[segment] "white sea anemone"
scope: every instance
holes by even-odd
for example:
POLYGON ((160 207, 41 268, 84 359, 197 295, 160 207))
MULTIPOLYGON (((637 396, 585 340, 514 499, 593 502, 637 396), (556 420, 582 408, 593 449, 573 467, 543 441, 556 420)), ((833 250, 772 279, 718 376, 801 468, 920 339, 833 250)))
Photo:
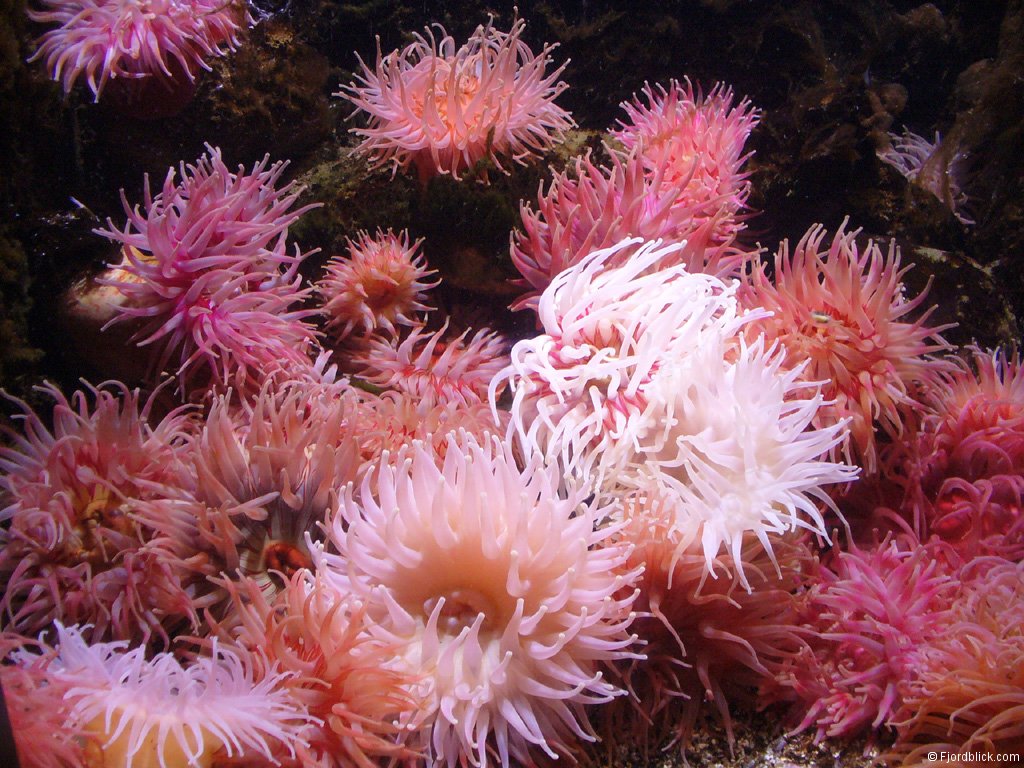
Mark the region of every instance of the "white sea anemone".
POLYGON ((364 477, 357 497, 351 485, 328 533, 336 553, 320 552, 319 571, 366 606, 368 631, 401 648, 394 663, 419 679, 414 692, 423 701, 417 734, 410 745, 426 753, 429 765, 485 767, 492 756, 503 766, 532 763, 528 752, 532 745, 554 758, 574 739, 594 740, 583 707, 607 701, 624 692, 602 678, 601 662, 630 657, 633 585, 641 569, 625 567, 629 546, 610 541, 615 527, 597 528, 609 510, 586 503, 582 490, 559 491, 561 474, 534 461, 521 472, 508 445, 498 439, 480 444, 464 432, 452 436, 441 464, 425 442, 417 441, 382 461, 379 471, 364 477))
POLYGON ((597 484, 621 458, 629 437, 649 407, 649 389, 662 370, 711 339, 733 338, 743 325, 760 314, 756 311, 740 314, 735 296, 736 287, 708 274, 690 273, 681 265, 664 266, 686 243, 665 244, 632 238, 593 252, 579 263, 559 274, 540 297, 537 311, 544 333, 517 343, 512 349, 510 365, 491 381, 491 400, 494 405, 498 389, 507 380, 513 393, 511 422, 527 452, 538 452, 549 462, 558 461, 566 472, 597 484))

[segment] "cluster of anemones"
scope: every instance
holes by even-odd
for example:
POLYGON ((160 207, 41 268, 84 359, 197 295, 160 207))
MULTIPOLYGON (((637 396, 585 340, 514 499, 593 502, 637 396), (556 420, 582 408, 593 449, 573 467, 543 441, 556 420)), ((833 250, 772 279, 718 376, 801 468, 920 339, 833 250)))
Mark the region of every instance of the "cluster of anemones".
POLYGON ((509 33, 494 28, 493 20, 479 27, 460 48, 439 24, 436 32, 429 27, 406 48, 383 56, 379 48, 373 69, 360 60, 362 74, 338 94, 368 116, 368 125, 352 129, 363 140, 356 150, 376 166, 392 163, 395 170, 414 166, 422 182, 439 173, 458 178, 465 173, 476 173, 486 180, 488 163, 503 171, 502 157, 509 157, 519 163, 554 146, 573 124, 569 114, 553 102, 567 86, 558 79, 565 64, 549 73, 544 70, 550 62, 551 44, 535 55, 521 38, 526 22, 516 18, 509 33))
MULTIPOLYGON (((595 736, 593 704, 684 747, 709 704, 731 734, 731 705, 790 705, 794 726, 841 738, 885 727, 897 734, 891 755, 915 763, 930 747, 1008 751, 1021 739, 1020 633, 1024 378, 1017 353, 975 351, 973 363, 935 358, 949 348, 916 297, 905 297, 898 251, 865 245, 842 224, 825 252, 823 228, 812 228, 792 253, 780 247, 772 277, 737 245, 750 186, 742 167, 756 112, 722 85, 705 95, 674 81, 627 103, 605 166, 579 157, 573 174, 558 174, 512 239, 512 255, 531 291, 517 304, 535 308, 540 330, 512 348, 490 330, 455 329, 425 304, 432 273, 408 232, 358 233, 314 288, 304 287, 287 230, 305 210, 281 163, 230 172, 215 149, 127 210, 128 225, 98 231, 122 246, 123 261, 104 279, 121 297, 113 311, 154 354, 153 372, 176 374, 184 407, 157 408, 170 386, 149 398, 113 382, 65 397, 51 387, 52 419, 21 405, 22 427, 0 451, 0 573, 4 574, 2 670, 20 745, 44 731, 53 753, 26 752, 29 766, 52 762, 203 767, 223 764, 508 766, 574 754, 595 736)), ((345 95, 371 116, 360 150, 375 162, 458 176, 548 148, 571 121, 552 101, 564 86, 521 41, 522 21, 506 33, 482 26, 464 48, 430 34, 368 68, 345 95)))

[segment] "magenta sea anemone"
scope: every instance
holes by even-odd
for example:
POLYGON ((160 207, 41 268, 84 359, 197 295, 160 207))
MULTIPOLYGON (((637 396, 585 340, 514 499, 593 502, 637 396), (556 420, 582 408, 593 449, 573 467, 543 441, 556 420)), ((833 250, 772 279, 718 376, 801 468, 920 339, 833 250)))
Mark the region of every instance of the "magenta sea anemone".
MULTIPOLYGON (((66 689, 64 701, 69 711, 65 727, 95 744, 104 765, 188 766, 192 768, 211 768, 221 758, 270 757, 278 747, 293 755, 300 728, 311 719, 282 686, 288 675, 275 669, 256 681, 253 657, 241 652, 217 647, 214 641, 211 655, 183 665, 172 653, 160 653, 147 660, 144 648, 126 649, 126 642, 86 644, 78 628, 58 625, 56 647, 44 665, 47 676, 66 689)), ((12 655, 18 665, 40 664, 39 657, 25 650, 12 655)))
POLYGON ((812 650, 792 659, 779 673, 775 697, 794 699, 800 729, 815 727, 818 739, 855 736, 880 726, 892 726, 900 719, 896 714, 903 705, 904 686, 917 675, 916 652, 950 630, 946 612, 958 586, 945 552, 938 546, 926 546, 909 534, 896 534, 870 550, 835 551, 830 563, 821 567, 805 599, 803 624, 812 650))
MULTIPOLYGON (((494 28, 491 21, 478 27, 467 43, 460 48, 439 24, 440 41, 430 27, 403 50, 382 56, 378 40, 377 63, 372 69, 360 60, 362 73, 338 94, 370 118, 367 127, 351 129, 364 140, 355 150, 377 167, 391 162, 395 170, 414 165, 422 183, 439 172, 458 178, 466 172, 477 172, 482 160, 505 172, 501 159, 508 156, 519 163, 554 146, 573 124, 569 114, 553 102, 567 86, 558 79, 565 65, 545 74, 554 45, 548 45, 536 56, 521 38, 526 22, 517 18, 507 34, 494 28)), ((486 165, 478 173, 486 180, 486 165)))
POLYGON ((192 439, 188 413, 180 408, 151 425, 153 398, 142 402, 138 391, 129 391, 123 384, 112 382, 74 393, 70 401, 52 385, 40 389, 54 400, 51 428, 20 400, 22 431, 7 430, 11 447, 0 447, 0 519, 5 523, 0 538, 0 573, 4 587, 2 605, 6 628, 28 635, 48 629, 54 620, 88 623, 90 637, 147 640, 153 633, 167 637, 163 622, 185 621, 193 611, 166 541, 140 518, 140 509, 147 505, 165 522, 179 518, 168 499, 192 485, 185 456, 192 439))
POLYGON ((320 573, 366 607, 368 632, 397 647, 394 667, 414 675, 413 693, 422 699, 419 734, 409 746, 423 751, 433 766, 487 765, 492 755, 502 767, 531 764, 531 746, 553 757, 568 750, 571 737, 593 740, 584 707, 608 701, 623 692, 604 679, 600 664, 629 656, 632 589, 639 570, 623 568, 629 549, 610 540, 615 528, 597 526, 608 510, 588 504, 582 491, 564 488, 562 475, 533 461, 521 472, 509 447, 497 439, 480 444, 463 434, 452 438, 441 466, 426 444, 417 441, 382 461, 378 471, 366 477, 358 491, 350 489, 330 526, 330 541, 337 554, 324 550, 320 573))
POLYGON ((84 76, 97 101, 110 80, 157 78, 168 82, 183 78, 192 82, 200 69, 210 69, 206 59, 238 48, 242 29, 253 21, 243 0, 41 0, 44 10, 29 10, 29 16, 36 22, 60 25, 43 34, 32 60, 44 59, 53 79, 61 81, 65 92, 69 92, 78 78, 84 76))
POLYGON ((447 320, 442 328, 431 332, 422 326, 416 327, 403 339, 372 338, 366 349, 354 356, 364 378, 378 386, 400 390, 430 403, 476 403, 484 401, 491 379, 507 365, 506 343, 500 335, 485 328, 471 334, 468 328, 457 336, 449 337, 447 320))
POLYGON ((294 308, 309 292, 300 288, 299 265, 308 254, 287 252, 288 227, 315 205, 290 210, 303 190, 293 183, 274 189, 288 163, 268 165, 269 156, 253 166, 251 173, 229 171, 219 149, 207 146, 208 152, 193 165, 180 165, 181 181, 175 184, 175 168, 170 168, 160 192, 153 196, 146 176, 143 210, 130 206, 122 191, 122 201, 129 220, 120 230, 108 219, 108 227, 95 232, 123 245, 122 278, 109 281, 126 297, 112 323, 132 321, 138 324, 134 337, 140 346, 153 345, 156 370, 163 370, 170 364, 183 382, 201 368, 213 384, 247 387, 261 370, 289 361, 297 365, 304 363, 315 331, 302 321, 313 312, 294 308))
POLYGON ((408 232, 396 234, 379 230, 373 238, 366 232, 358 233, 356 240, 348 240, 349 258, 334 257, 325 265, 325 273, 315 288, 323 303, 322 312, 327 317, 327 330, 339 340, 356 330, 364 336, 379 330, 397 335, 397 326, 416 326, 415 313, 430 311, 430 307, 423 303, 425 292, 439 283, 427 281, 436 271, 427 269, 422 254, 418 253, 422 239, 410 244, 408 232))
POLYGON ((811 227, 791 254, 787 243, 782 244, 775 256, 774 284, 763 267, 753 270, 743 297, 746 305, 771 311, 751 325, 752 334, 762 334, 785 350, 788 366, 804 366, 801 378, 809 382, 821 382, 823 396, 830 403, 822 407, 813 422, 817 427, 849 421, 849 437, 837 448, 848 461, 861 465, 868 475, 878 471, 877 427, 890 437, 900 435, 907 416, 923 408, 915 398, 917 385, 937 385, 939 374, 951 365, 933 356, 950 348, 940 334, 949 325, 933 326, 927 323, 931 310, 914 319, 909 316, 924 302, 926 291, 908 300, 901 279, 909 267, 900 269, 900 252, 893 242, 886 254, 872 241, 862 251, 855 242, 860 230, 847 232, 845 220, 836 232, 826 252, 820 249, 827 232, 820 226, 811 227))

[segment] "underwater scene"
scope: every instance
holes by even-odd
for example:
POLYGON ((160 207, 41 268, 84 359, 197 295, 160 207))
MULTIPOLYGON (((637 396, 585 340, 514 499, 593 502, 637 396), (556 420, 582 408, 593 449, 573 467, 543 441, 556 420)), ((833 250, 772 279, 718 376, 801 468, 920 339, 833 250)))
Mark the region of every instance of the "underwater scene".
POLYGON ((1024 363, 1024 1, 752 0, 434 2, 290 0, 1 0, 0 30, 0 766, 15 768, 508 768, 577 765, 584 768, 954 766, 1024 765, 1024 363))

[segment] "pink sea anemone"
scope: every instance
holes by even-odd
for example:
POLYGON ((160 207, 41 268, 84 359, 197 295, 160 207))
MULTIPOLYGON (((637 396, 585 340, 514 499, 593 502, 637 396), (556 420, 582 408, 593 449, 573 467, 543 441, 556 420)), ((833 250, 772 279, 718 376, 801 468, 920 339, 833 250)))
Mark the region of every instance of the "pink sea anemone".
POLYGON ((743 225, 739 214, 746 204, 751 185, 741 167, 749 156, 743 148, 758 119, 758 114, 746 99, 733 107, 733 91, 720 83, 705 96, 696 93, 688 79, 682 83, 672 80, 668 87, 645 85, 643 92, 646 104, 638 97, 621 104, 628 116, 612 134, 628 153, 636 150, 649 176, 658 178, 665 190, 679 190, 672 193, 674 209, 682 209, 698 220, 702 217, 715 219, 715 230, 711 237, 713 242, 724 243, 732 239, 743 225))
POLYGON ((633 496, 625 503, 625 524, 619 536, 633 547, 628 565, 643 567, 639 596, 634 606, 639 616, 633 627, 644 643, 645 660, 625 664, 623 673, 634 696, 627 705, 640 709, 640 716, 632 718, 642 739, 652 726, 686 749, 693 730, 705 709, 713 707, 723 722, 731 742, 733 735, 730 707, 742 702, 752 706, 758 688, 774 680, 774 672, 798 654, 804 643, 797 625, 797 594, 812 563, 811 551, 802 535, 772 536, 770 550, 748 533, 741 546, 742 568, 738 568, 727 552, 716 557, 715 570, 720 578, 709 578, 706 561, 699 545, 699 532, 683 538, 676 529, 673 508, 658 498, 633 496), (741 571, 748 584, 740 582, 741 571))
POLYGON ((230 396, 218 396, 213 399, 205 425, 193 444, 191 458, 196 476, 196 484, 173 497, 178 520, 162 520, 160 508, 144 506, 141 513, 146 522, 172 540, 181 565, 193 574, 193 604, 221 620, 228 596, 219 579, 251 578, 269 597, 277 593, 292 574, 313 567, 307 538, 319 539, 319 524, 336 504, 337 490, 356 478, 361 467, 360 446, 355 430, 358 404, 352 394, 318 393, 298 384, 278 391, 268 384, 252 403, 236 409, 230 396))
POLYGON ((303 190, 292 183, 278 189, 274 188, 287 165, 284 161, 268 166, 269 156, 253 166, 251 173, 232 173, 223 162, 219 149, 207 146, 208 152, 194 165, 180 165, 181 181, 175 184, 175 168, 170 168, 160 192, 153 196, 146 177, 143 211, 121 198, 129 220, 121 230, 108 219, 108 227, 95 232, 123 245, 122 278, 108 281, 126 297, 113 322, 135 322, 138 326, 134 336, 140 346, 153 345, 156 370, 172 365, 183 383, 199 368, 213 384, 249 387, 261 370, 286 361, 302 365, 315 333, 303 320, 313 312, 295 308, 308 292, 301 287, 300 264, 308 254, 287 252, 288 227, 315 205, 290 210, 303 190))
POLYGON ((963 585, 935 638, 910 650, 913 676, 901 689, 902 704, 895 718, 898 729, 898 741, 886 757, 907 766, 925 766, 934 762, 928 755, 935 752, 970 754, 974 758, 957 764, 1017 765, 1024 742, 1024 563, 1012 563, 997 557, 981 557, 968 564, 958 576, 963 585))
POLYGON ((917 675, 916 651, 950 630, 946 613, 958 585, 948 558, 939 546, 924 547, 913 535, 896 534, 870 550, 837 551, 830 564, 821 567, 805 600, 804 623, 811 651, 794 658, 779 673, 778 698, 794 698, 800 729, 814 727, 818 739, 855 736, 882 726, 892 726, 900 719, 896 714, 903 706, 903 687, 917 675))
MULTIPOLYGON (((212 768, 218 759, 262 756, 269 759, 277 747, 293 754, 300 727, 311 719, 291 697, 283 684, 288 675, 275 669, 256 681, 252 656, 213 645, 212 654, 184 665, 170 653, 160 653, 147 660, 144 648, 126 649, 125 642, 87 644, 77 628, 58 625, 56 650, 44 667, 48 676, 67 688, 64 700, 69 710, 67 727, 98 744, 102 765, 188 766, 192 768, 212 768)), ((23 651, 14 657, 17 664, 35 664, 39 657, 23 651)))
POLYGON ((293 674, 284 683, 290 693, 317 721, 302 731, 303 743, 295 746, 300 765, 372 768, 375 757, 408 756, 409 752, 402 744, 417 703, 409 691, 412 678, 387 667, 397 649, 366 632, 364 609, 328 584, 324 578, 306 571, 296 572, 272 602, 251 579, 229 586, 233 601, 230 630, 219 635, 229 643, 264 655, 267 666, 293 674))
MULTIPOLYGON (((529 290, 513 304, 513 309, 536 308, 538 296, 559 273, 583 260, 589 253, 611 247, 629 237, 650 241, 660 239, 681 243, 670 263, 683 264, 691 271, 707 272, 722 277, 737 276, 749 256, 722 239, 719 231, 731 213, 718 197, 700 201, 688 200, 685 179, 670 183, 666 178, 671 168, 665 164, 649 168, 646 159, 637 148, 626 154, 612 152, 610 167, 594 165, 589 155, 576 159, 574 171, 557 173, 546 190, 539 188, 536 209, 526 202, 520 205, 522 228, 510 234, 511 259, 523 278, 520 283, 529 290)), ((630 255, 622 250, 615 264, 622 264, 630 255)))
POLYGON ((480 444, 465 435, 452 437, 441 465, 425 443, 416 442, 381 463, 380 471, 366 478, 357 493, 350 489, 330 526, 330 542, 337 554, 324 550, 320 572, 366 607, 368 632, 399 648, 393 665, 420 680, 414 691, 423 700, 419 736, 409 746, 422 749, 433 766, 487 765, 492 755, 502 767, 532 763, 529 752, 533 746, 552 757, 567 750, 569 737, 593 740, 584 707, 608 701, 623 692, 605 680, 599 664, 630 656, 633 589, 639 570, 623 568, 629 548, 611 541, 614 527, 596 527, 608 510, 586 503, 584 491, 565 489, 562 475, 533 461, 521 472, 509 447, 498 439, 480 444))
MULTIPOLYGON (((516 18, 508 34, 495 29, 491 21, 478 27, 467 43, 460 48, 439 24, 440 41, 429 27, 404 49, 383 56, 378 45, 376 65, 372 69, 360 60, 362 73, 338 94, 370 118, 367 127, 353 128, 353 132, 364 139, 355 151, 368 157, 374 167, 392 163, 395 170, 414 165, 423 183, 439 172, 458 178, 466 172, 476 173, 484 160, 505 171, 501 158, 509 156, 518 164, 553 147, 573 124, 569 114, 553 102, 567 85, 557 80, 565 65, 545 74, 554 45, 548 45, 536 56, 521 38, 526 22, 516 18)), ((486 165, 478 171, 486 179, 486 165)))
POLYGON ((423 303, 425 292, 439 283, 427 281, 436 272, 426 268, 422 254, 418 253, 422 239, 410 244, 408 232, 396 234, 379 230, 374 238, 365 232, 358 233, 356 240, 348 240, 349 257, 345 259, 336 256, 326 264, 324 277, 316 284, 316 291, 323 302, 322 311, 327 318, 327 329, 338 340, 357 330, 365 336, 378 330, 397 335, 397 325, 416 326, 415 313, 430 311, 430 307, 423 303))
POLYGON ((239 0, 99 0, 41 0, 44 10, 29 10, 32 21, 60 25, 42 35, 32 61, 44 59, 53 79, 61 81, 65 92, 69 92, 78 78, 84 76, 97 101, 110 80, 156 78, 167 82, 183 78, 191 83, 200 69, 210 69, 206 59, 238 48, 242 29, 252 22, 246 3, 239 0))
POLYGON ((905 449, 897 477, 904 485, 903 511, 924 536, 937 535, 967 557, 994 553, 1017 561, 1024 556, 1024 373, 1018 352, 972 350, 973 367, 962 360, 930 391, 927 401, 930 409, 914 442, 905 449))
POLYGON ((471 334, 468 328, 457 336, 450 337, 446 323, 436 331, 428 331, 424 326, 416 327, 403 339, 371 338, 367 348, 353 356, 362 376, 377 386, 397 389, 431 403, 479 403, 485 399, 488 387, 494 375, 507 365, 506 343, 500 335, 485 328, 471 334))
POLYGON ((929 309, 914 320, 910 317, 924 302, 926 291, 908 300, 901 279, 909 267, 900 269, 900 252, 893 242, 886 254, 872 241, 862 251, 855 242, 860 230, 847 232, 845 220, 836 232, 827 251, 820 250, 826 232, 822 226, 811 227, 791 254, 787 243, 782 244, 774 258, 774 284, 763 267, 754 269, 743 297, 747 306, 768 309, 771 314, 751 324, 751 334, 762 334, 785 350, 788 366, 803 365, 802 379, 821 383, 823 397, 830 402, 819 410, 812 423, 820 427, 849 420, 849 437, 837 449, 848 461, 858 463, 869 475, 878 471, 878 428, 891 438, 899 435, 908 416, 923 409, 916 397, 917 386, 934 386, 950 364, 933 356, 950 348, 940 334, 950 325, 928 325, 929 309))
POLYGON ((54 400, 51 429, 28 405, 20 401, 22 431, 6 430, 11 444, 0 448, 0 518, 4 523, 0 567, 4 589, 2 603, 7 628, 30 635, 47 629, 54 620, 88 623, 92 639, 109 637, 147 641, 153 633, 168 638, 164 624, 186 621, 194 612, 166 540, 140 518, 140 508, 147 505, 164 521, 179 519, 168 499, 192 485, 185 457, 193 437, 188 412, 179 408, 151 425, 154 398, 143 401, 138 391, 129 391, 123 384, 112 382, 74 393, 70 401, 52 385, 40 390, 54 400))

